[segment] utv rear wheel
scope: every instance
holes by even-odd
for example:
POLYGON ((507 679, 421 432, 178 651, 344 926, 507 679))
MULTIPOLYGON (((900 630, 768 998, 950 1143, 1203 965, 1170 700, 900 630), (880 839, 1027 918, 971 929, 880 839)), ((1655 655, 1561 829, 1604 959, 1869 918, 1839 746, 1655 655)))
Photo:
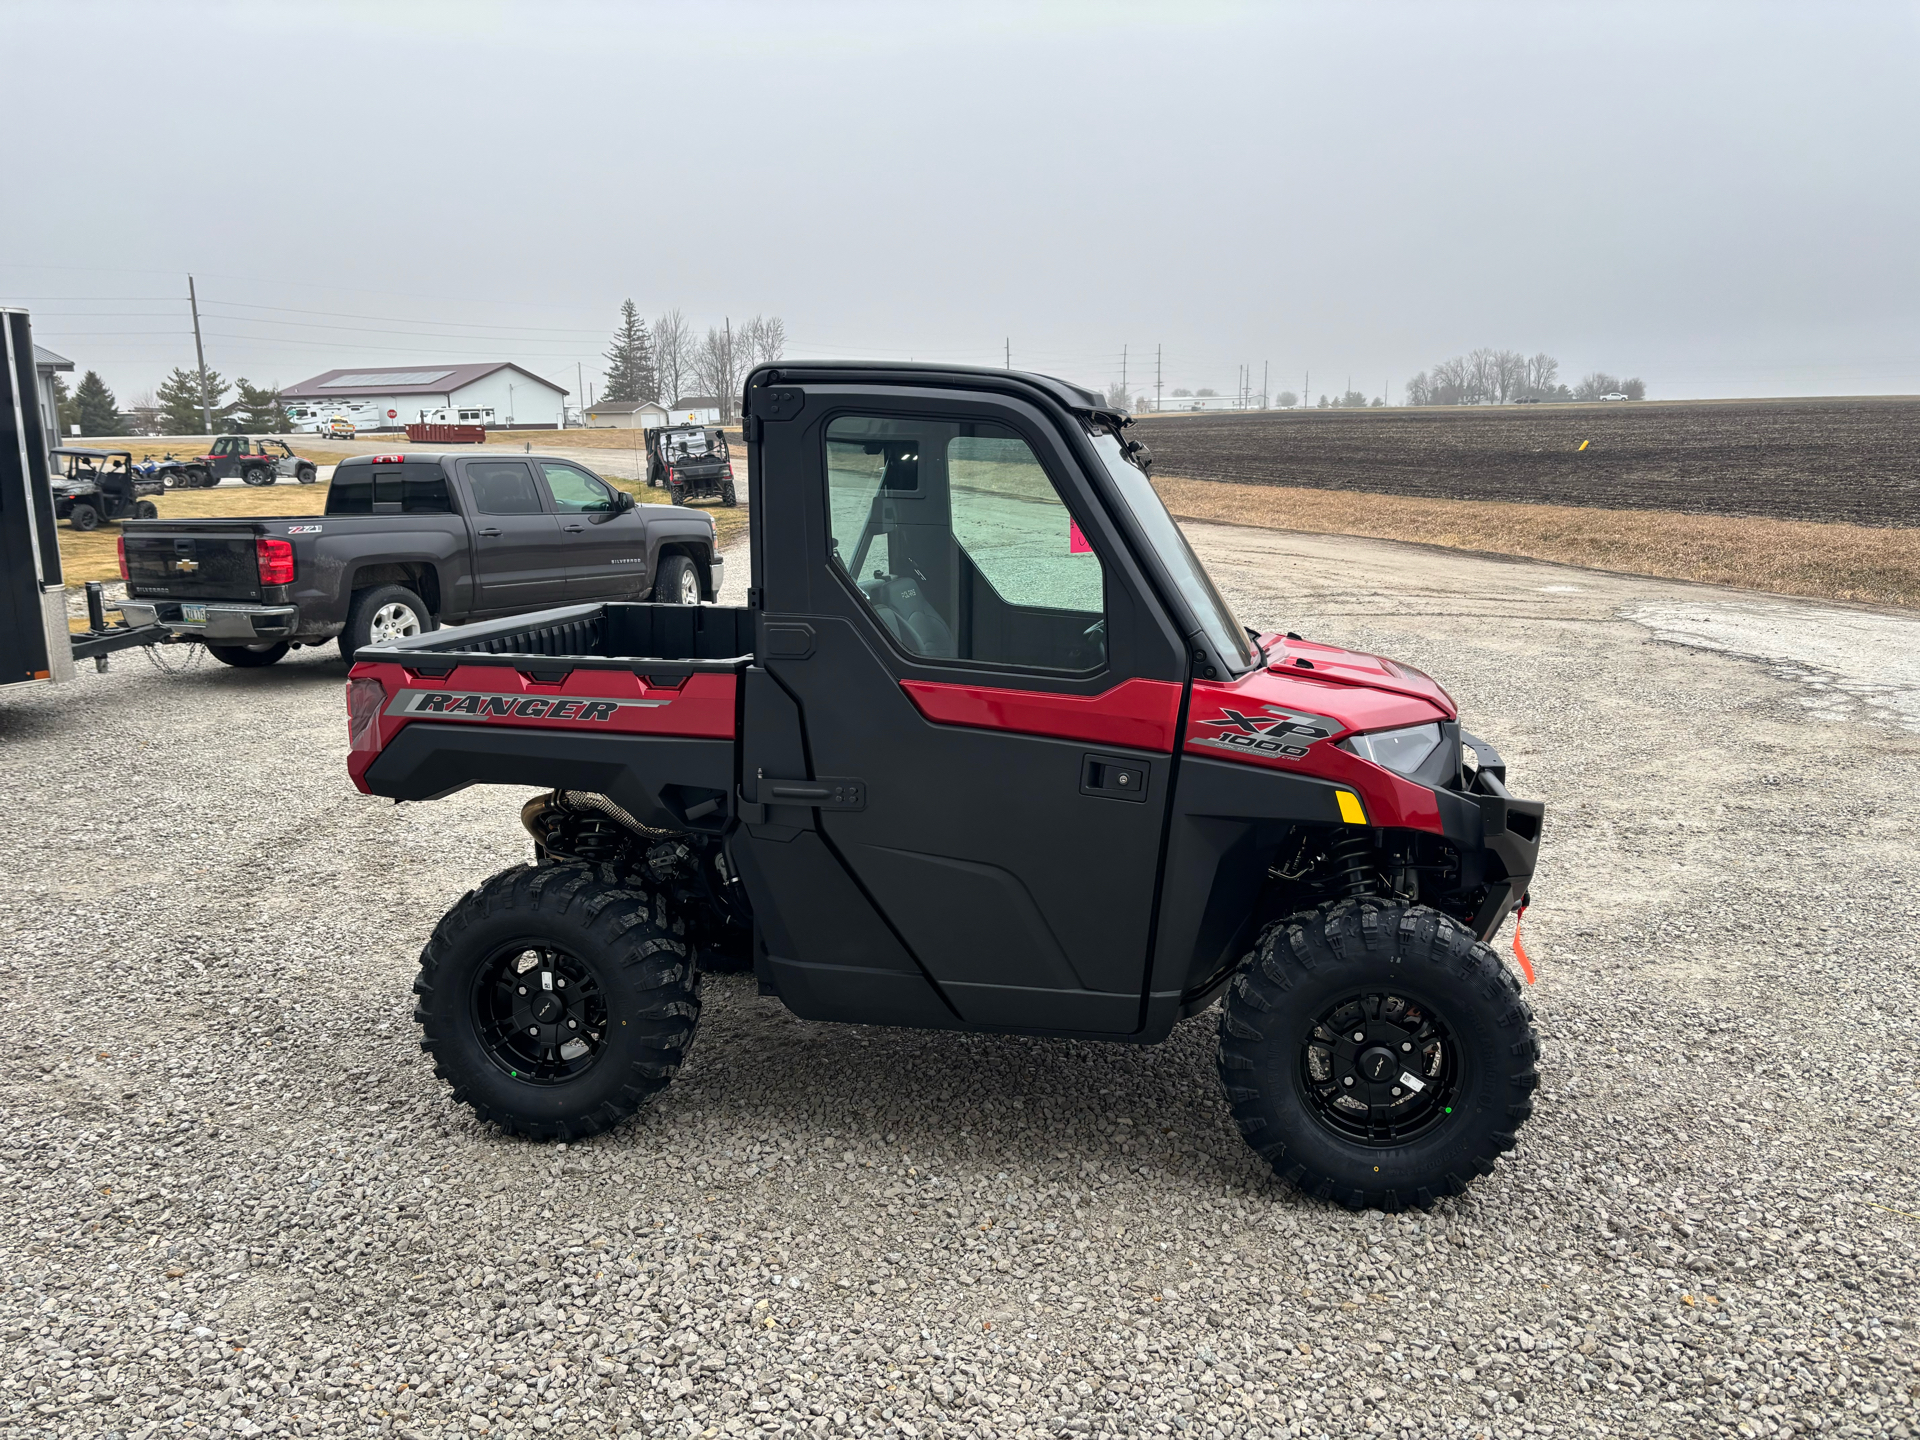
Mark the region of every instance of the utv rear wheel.
POLYGON ((1269 928, 1229 988, 1220 1027, 1218 1061, 1223 1086, 1242 1136, 1287 1182, 1316 1197, 1393 1212, 1459 1193, 1516 1142, 1515 1130, 1532 1112, 1539 1044, 1517 978, 1461 924, 1429 908, 1364 899, 1343 901, 1289 917, 1269 928))
POLYGON ((140 500, 135 503, 133 510, 133 519, 154 519, 158 517, 158 507, 150 500, 140 500))
POLYGON ((259 668, 273 665, 285 656, 291 647, 286 642, 251 646, 236 646, 207 644, 207 650, 217 660, 227 665, 240 668, 259 668))
POLYGON ((720 495, 723 505, 733 508, 737 503, 737 494, 734 480, 730 477, 722 481, 720 489, 720 495))
POLYGON ((603 1132, 627 1118, 676 1074, 692 1039, 700 1009, 698 970, 682 924, 661 896, 623 880, 612 867, 566 863, 512 868, 471 891, 442 919, 424 951, 414 988, 423 1049, 434 1056, 436 1074, 452 1086, 454 1098, 509 1133, 538 1140, 567 1140, 603 1132))
POLYGON ((242 477, 244 484, 255 487, 273 486, 277 478, 273 470, 267 467, 255 466, 246 468, 242 477))

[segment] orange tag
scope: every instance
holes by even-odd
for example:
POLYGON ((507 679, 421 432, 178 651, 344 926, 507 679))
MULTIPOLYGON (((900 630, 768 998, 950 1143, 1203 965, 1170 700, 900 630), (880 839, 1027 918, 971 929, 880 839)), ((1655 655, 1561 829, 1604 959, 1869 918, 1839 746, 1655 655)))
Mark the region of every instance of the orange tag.
POLYGON ((1535 984, 1535 977, 1531 961, 1522 945, 1521 934, 1521 921, 1527 907, 1525 903, 1515 911, 1515 929, 1512 941, 1513 952, 1529 985, 1535 984))

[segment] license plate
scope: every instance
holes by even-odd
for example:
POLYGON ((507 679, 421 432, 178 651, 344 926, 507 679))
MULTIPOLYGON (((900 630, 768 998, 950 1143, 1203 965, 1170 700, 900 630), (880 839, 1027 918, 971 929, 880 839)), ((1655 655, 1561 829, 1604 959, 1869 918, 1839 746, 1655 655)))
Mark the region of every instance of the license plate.
POLYGON ((181 618, 182 622, 205 623, 207 619, 207 609, 205 605, 183 604, 181 608, 181 618))

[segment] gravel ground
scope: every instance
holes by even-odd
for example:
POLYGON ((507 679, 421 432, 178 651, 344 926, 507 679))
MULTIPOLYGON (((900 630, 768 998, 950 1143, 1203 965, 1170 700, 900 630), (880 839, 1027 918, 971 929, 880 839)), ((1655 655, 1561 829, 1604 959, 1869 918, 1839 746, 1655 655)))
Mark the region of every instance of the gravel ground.
POLYGON ((1210 1015, 1153 1049, 825 1026, 795 1020, 741 977, 714 978, 690 1066, 659 1102, 619 1133, 569 1148, 507 1141, 451 1105, 415 1045, 408 990, 420 943, 460 891, 527 854, 515 791, 398 808, 349 790, 338 660, 306 651, 263 673, 206 666, 169 679, 134 655, 67 685, 0 692, 0 768, 17 814, 0 845, 8 1049, 0 1178, 0 1428, 33 1435, 1488 1435, 1915 1435, 1916 939, 1913 619, 1358 541, 1191 527, 1246 619, 1392 653, 1439 674, 1551 817, 1529 928, 1546 1082, 1521 1146, 1464 1197, 1415 1216, 1351 1215, 1280 1189, 1236 1137, 1216 1088, 1210 1015), (1828 686, 1822 663, 1845 651, 1855 688, 1828 686), (1910 696, 1905 707, 1860 691, 1860 674, 1910 696))

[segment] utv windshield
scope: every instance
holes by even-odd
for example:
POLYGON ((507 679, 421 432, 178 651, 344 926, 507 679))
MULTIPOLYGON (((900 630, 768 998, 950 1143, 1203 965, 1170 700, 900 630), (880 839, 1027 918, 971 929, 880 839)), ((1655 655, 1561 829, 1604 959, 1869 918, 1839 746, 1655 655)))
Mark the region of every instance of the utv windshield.
POLYGON ((1116 487, 1217 653, 1239 672, 1256 665, 1258 658, 1246 632, 1217 589, 1149 482, 1147 474, 1128 458, 1116 433, 1104 430, 1092 434, 1092 441, 1116 487))
POLYGON ((696 457, 708 455, 710 451, 708 435, 704 429, 669 432, 663 439, 665 452, 671 457, 696 457))

